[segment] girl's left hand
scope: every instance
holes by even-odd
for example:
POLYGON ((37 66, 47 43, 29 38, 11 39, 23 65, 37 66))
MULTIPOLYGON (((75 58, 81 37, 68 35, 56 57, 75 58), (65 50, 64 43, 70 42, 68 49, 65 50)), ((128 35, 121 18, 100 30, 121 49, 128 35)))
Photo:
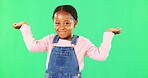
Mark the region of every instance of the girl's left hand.
POLYGON ((113 32, 115 34, 120 34, 121 30, 121 28, 115 28, 117 29, 113 28, 110 28, 105 31, 107 32, 113 32))

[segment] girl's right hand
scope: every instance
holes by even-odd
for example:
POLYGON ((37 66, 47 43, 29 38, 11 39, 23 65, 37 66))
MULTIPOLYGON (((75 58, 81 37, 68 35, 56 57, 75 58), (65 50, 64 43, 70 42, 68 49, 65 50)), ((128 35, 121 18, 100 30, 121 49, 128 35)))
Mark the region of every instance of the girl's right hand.
POLYGON ((20 29, 23 24, 29 25, 28 24, 28 23, 23 21, 21 22, 12 24, 14 25, 12 26, 16 29, 20 29))

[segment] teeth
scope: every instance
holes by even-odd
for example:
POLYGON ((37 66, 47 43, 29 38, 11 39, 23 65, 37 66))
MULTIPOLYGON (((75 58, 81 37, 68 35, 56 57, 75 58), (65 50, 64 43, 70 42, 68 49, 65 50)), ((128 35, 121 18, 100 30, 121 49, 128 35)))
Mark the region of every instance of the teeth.
POLYGON ((64 31, 59 31, 60 34, 64 34, 66 32, 64 31))

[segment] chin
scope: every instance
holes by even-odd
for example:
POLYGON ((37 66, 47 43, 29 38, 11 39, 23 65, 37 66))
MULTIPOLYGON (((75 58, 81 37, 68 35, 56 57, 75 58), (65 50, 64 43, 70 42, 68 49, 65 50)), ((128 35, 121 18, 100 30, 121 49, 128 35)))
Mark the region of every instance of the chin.
POLYGON ((64 39, 65 38, 68 36, 62 35, 60 35, 58 34, 60 38, 64 39))

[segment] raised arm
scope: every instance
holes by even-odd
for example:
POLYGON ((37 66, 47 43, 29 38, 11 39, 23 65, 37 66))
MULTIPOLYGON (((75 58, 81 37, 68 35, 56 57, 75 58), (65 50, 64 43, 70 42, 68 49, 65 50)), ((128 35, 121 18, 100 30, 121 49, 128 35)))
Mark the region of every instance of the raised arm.
POLYGON ((113 33, 109 32, 105 32, 103 36, 103 40, 100 46, 101 47, 97 47, 94 45, 89 41, 87 41, 85 45, 87 49, 86 54, 85 52, 85 56, 87 56, 91 58, 99 61, 103 61, 106 60, 106 59, 108 56, 111 46, 111 42, 114 35, 113 33))
POLYGON ((115 28, 109 28, 105 33, 104 31, 103 40, 99 48, 94 46, 91 42, 88 41, 86 44, 87 48, 87 50, 85 54, 87 56, 93 59, 101 61, 107 60, 105 59, 108 57, 110 49, 111 49, 111 45, 112 39, 114 36, 114 34, 120 34, 121 29, 119 28, 113 29, 115 28))
POLYGON ((47 51, 48 47, 48 37, 50 36, 47 36, 40 40, 35 40, 35 38, 33 38, 32 31, 31 33, 30 26, 29 27, 27 22, 19 22, 21 23, 16 23, 13 25, 15 29, 20 29, 21 32, 25 43, 27 47, 30 52, 40 52, 47 51))

